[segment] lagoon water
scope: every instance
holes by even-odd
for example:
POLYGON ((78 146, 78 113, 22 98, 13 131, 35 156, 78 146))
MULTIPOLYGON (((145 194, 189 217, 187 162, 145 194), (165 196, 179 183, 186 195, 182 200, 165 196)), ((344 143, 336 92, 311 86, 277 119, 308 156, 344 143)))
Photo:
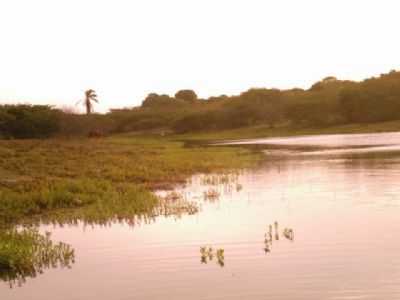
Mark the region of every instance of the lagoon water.
POLYGON ((400 133, 363 135, 344 135, 258 140, 244 143, 274 145, 273 150, 266 150, 266 160, 255 169, 243 171, 239 174, 221 178, 211 175, 195 175, 186 185, 176 189, 186 199, 198 203, 200 210, 197 214, 177 217, 158 217, 151 221, 134 226, 122 223, 105 226, 42 226, 41 231, 53 231, 53 239, 71 244, 76 250, 76 262, 71 269, 50 269, 35 278, 29 278, 21 287, 15 286, 10 289, 6 282, 0 284, 0 299, 62 300, 159 299, 183 300, 210 299, 269 299, 330 300, 371 299, 400 300, 400 151, 400 133), (202 264, 199 249, 203 246, 225 249, 224 266, 218 264, 216 258, 202 264), (279 224, 279 241, 273 237, 269 252, 265 252, 265 234, 275 221, 279 224), (294 240, 287 239, 281 234, 285 227, 294 229, 294 240), (218 191, 220 197, 210 198, 204 197, 204 191, 218 191), (303 146, 294 149, 287 145, 303 146))

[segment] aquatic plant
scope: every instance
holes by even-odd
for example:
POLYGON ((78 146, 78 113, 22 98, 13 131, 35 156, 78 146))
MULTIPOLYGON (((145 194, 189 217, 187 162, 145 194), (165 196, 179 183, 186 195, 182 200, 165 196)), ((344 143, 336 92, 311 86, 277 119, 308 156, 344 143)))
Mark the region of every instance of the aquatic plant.
POLYGON ((15 284, 22 285, 28 277, 35 277, 39 274, 43 273, 46 268, 57 267, 65 267, 70 268, 74 261, 75 257, 74 250, 68 245, 61 242, 56 244, 51 241, 49 231, 44 235, 40 234, 37 229, 30 229, 19 230, 13 229, 0 231, 0 279, 8 283, 12 288, 15 284))
MULTIPOLYGON (((267 228, 267 232, 264 235, 264 247, 263 249, 266 254, 271 252, 272 248, 273 240, 273 227, 270 223, 267 228)), ((294 233, 293 229, 285 227, 283 231, 283 236, 287 239, 291 240, 292 242, 294 239, 294 233)), ((276 220, 274 223, 274 237, 277 242, 279 239, 279 232, 278 228, 279 224, 276 220)))
POLYGON ((289 228, 285 228, 283 232, 283 234, 285 237, 286 238, 292 241, 294 240, 294 233, 293 229, 289 228))
POLYGON ((200 247, 201 261, 201 263, 206 264, 214 258, 214 255, 216 256, 217 260, 217 264, 218 264, 222 267, 225 265, 224 260, 225 259, 224 254, 224 249, 221 248, 216 250, 215 255, 214 252, 214 251, 212 247, 202 246, 204 247, 200 247))
POLYGON ((274 222, 275 234, 275 240, 279 240, 279 236, 278 223, 277 221, 274 222))
POLYGON ((224 249, 220 248, 222 249, 217 249, 216 255, 217 257, 217 263, 222 267, 224 267, 225 264, 224 249))

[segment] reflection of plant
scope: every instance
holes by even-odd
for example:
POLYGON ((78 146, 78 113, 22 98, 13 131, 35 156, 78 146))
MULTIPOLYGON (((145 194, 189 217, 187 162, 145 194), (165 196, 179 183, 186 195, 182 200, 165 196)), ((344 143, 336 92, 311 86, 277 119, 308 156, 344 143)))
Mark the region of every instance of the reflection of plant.
POLYGON ((182 197, 172 201, 166 198, 159 199, 159 204, 153 210, 153 216, 159 216, 161 215, 166 217, 173 216, 178 218, 185 214, 192 215, 196 214, 199 210, 199 206, 194 202, 188 201, 182 197))
POLYGON ((21 230, 11 229, 9 230, 0 231, 0 279, 9 283, 11 288, 16 283, 20 285, 25 282, 27 277, 35 277, 39 274, 43 273, 44 269, 58 266, 70 268, 71 264, 74 263, 74 251, 69 245, 62 243, 54 244, 50 239, 50 234, 48 231, 45 236, 41 234, 35 229, 27 229, 21 230))
MULTIPOLYGON (((243 187, 238 181, 239 177, 239 173, 226 173, 228 174, 205 175, 203 175, 200 179, 200 184, 202 185, 214 187, 220 186, 223 187, 224 192, 228 192, 231 193, 235 191, 237 192, 242 191, 243 187)), ((207 191, 205 192, 204 193, 204 199, 207 200, 214 200, 219 198, 219 194, 218 197, 212 197, 214 196, 208 197, 207 195, 208 191, 207 191)), ((210 187, 209 191, 215 191, 215 189, 210 187)))
POLYGON ((238 178, 237 174, 219 174, 215 175, 206 175, 201 178, 201 184, 206 185, 212 185, 216 186, 216 185, 236 183, 238 179, 238 178))
POLYGON ((220 193, 215 189, 211 189, 211 188, 209 189, 203 193, 204 197, 205 200, 209 200, 211 201, 218 200, 220 196, 220 193))

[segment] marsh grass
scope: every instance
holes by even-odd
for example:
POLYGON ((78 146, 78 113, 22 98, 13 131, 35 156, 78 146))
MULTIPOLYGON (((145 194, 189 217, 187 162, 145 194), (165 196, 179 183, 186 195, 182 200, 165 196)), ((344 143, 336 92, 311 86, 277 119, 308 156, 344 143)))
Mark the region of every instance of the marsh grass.
POLYGON ((23 284, 28 277, 35 277, 39 274, 43 273, 44 269, 58 267, 65 267, 69 268, 74 262, 75 257, 73 249, 68 245, 61 242, 57 244, 53 243, 50 238, 50 232, 43 235, 39 233, 36 229, 26 229, 20 230, 13 229, 9 230, 0 231, 0 279, 7 282, 12 288, 15 284, 19 285, 23 284))
POLYGON ((224 147, 185 147, 183 143, 171 139, 139 136, 119 136, 94 140, 48 140, 0 141, 0 280, 8 281, 10 285, 23 283, 26 278, 35 276, 48 267, 59 266, 70 266, 74 259, 73 250, 65 244, 53 244, 49 235, 42 236, 34 229, 16 230, 17 225, 58 224, 108 225, 118 221, 134 225, 151 222, 159 215, 179 217, 185 214, 194 214, 200 209, 197 205, 178 195, 171 194, 169 199, 163 199, 155 195, 154 190, 169 188, 184 181, 194 173, 222 172, 252 166, 261 156, 247 150, 224 147))
POLYGON ((20 222, 30 224, 40 222, 57 222, 57 221, 70 223, 74 220, 80 219, 86 222, 93 222, 102 223, 109 219, 128 218, 132 216, 146 212, 150 212, 158 203, 157 197, 143 187, 139 186, 119 183, 117 184, 102 180, 72 180, 68 179, 64 181, 44 182, 23 191, 5 190, 0 191, 0 223, 4 226, 20 222))
POLYGON ((220 172, 250 166, 261 157, 247 150, 221 147, 196 147, 186 148, 183 143, 166 138, 133 136, 118 136, 95 140, 45 140, 1 141, 0 146, 0 211, 0 225, 13 224, 30 219, 36 219, 41 216, 48 218, 72 220, 81 218, 89 222, 99 220, 126 218, 135 214, 151 213, 158 203, 157 198, 150 192, 156 189, 170 187, 185 181, 187 177, 195 173, 220 172))

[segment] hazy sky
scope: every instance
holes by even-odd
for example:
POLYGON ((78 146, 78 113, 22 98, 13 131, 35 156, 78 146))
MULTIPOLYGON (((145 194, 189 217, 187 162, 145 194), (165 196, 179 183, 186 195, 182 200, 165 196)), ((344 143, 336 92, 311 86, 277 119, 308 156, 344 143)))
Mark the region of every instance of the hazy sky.
POLYGON ((202 97, 213 95, 238 93, 252 87, 275 87, 279 88, 308 87, 314 82, 328 75, 357 80, 400 68, 400 1, 396 0, 331 0, 259 0, 126 0, 93 1, 87 0, 0 0, 0 103, 15 102, 49 103, 60 105, 73 104, 81 98, 85 89, 92 88, 97 91, 101 102, 95 109, 102 111, 109 107, 138 106, 149 92, 173 94, 179 89, 192 88, 202 97))

